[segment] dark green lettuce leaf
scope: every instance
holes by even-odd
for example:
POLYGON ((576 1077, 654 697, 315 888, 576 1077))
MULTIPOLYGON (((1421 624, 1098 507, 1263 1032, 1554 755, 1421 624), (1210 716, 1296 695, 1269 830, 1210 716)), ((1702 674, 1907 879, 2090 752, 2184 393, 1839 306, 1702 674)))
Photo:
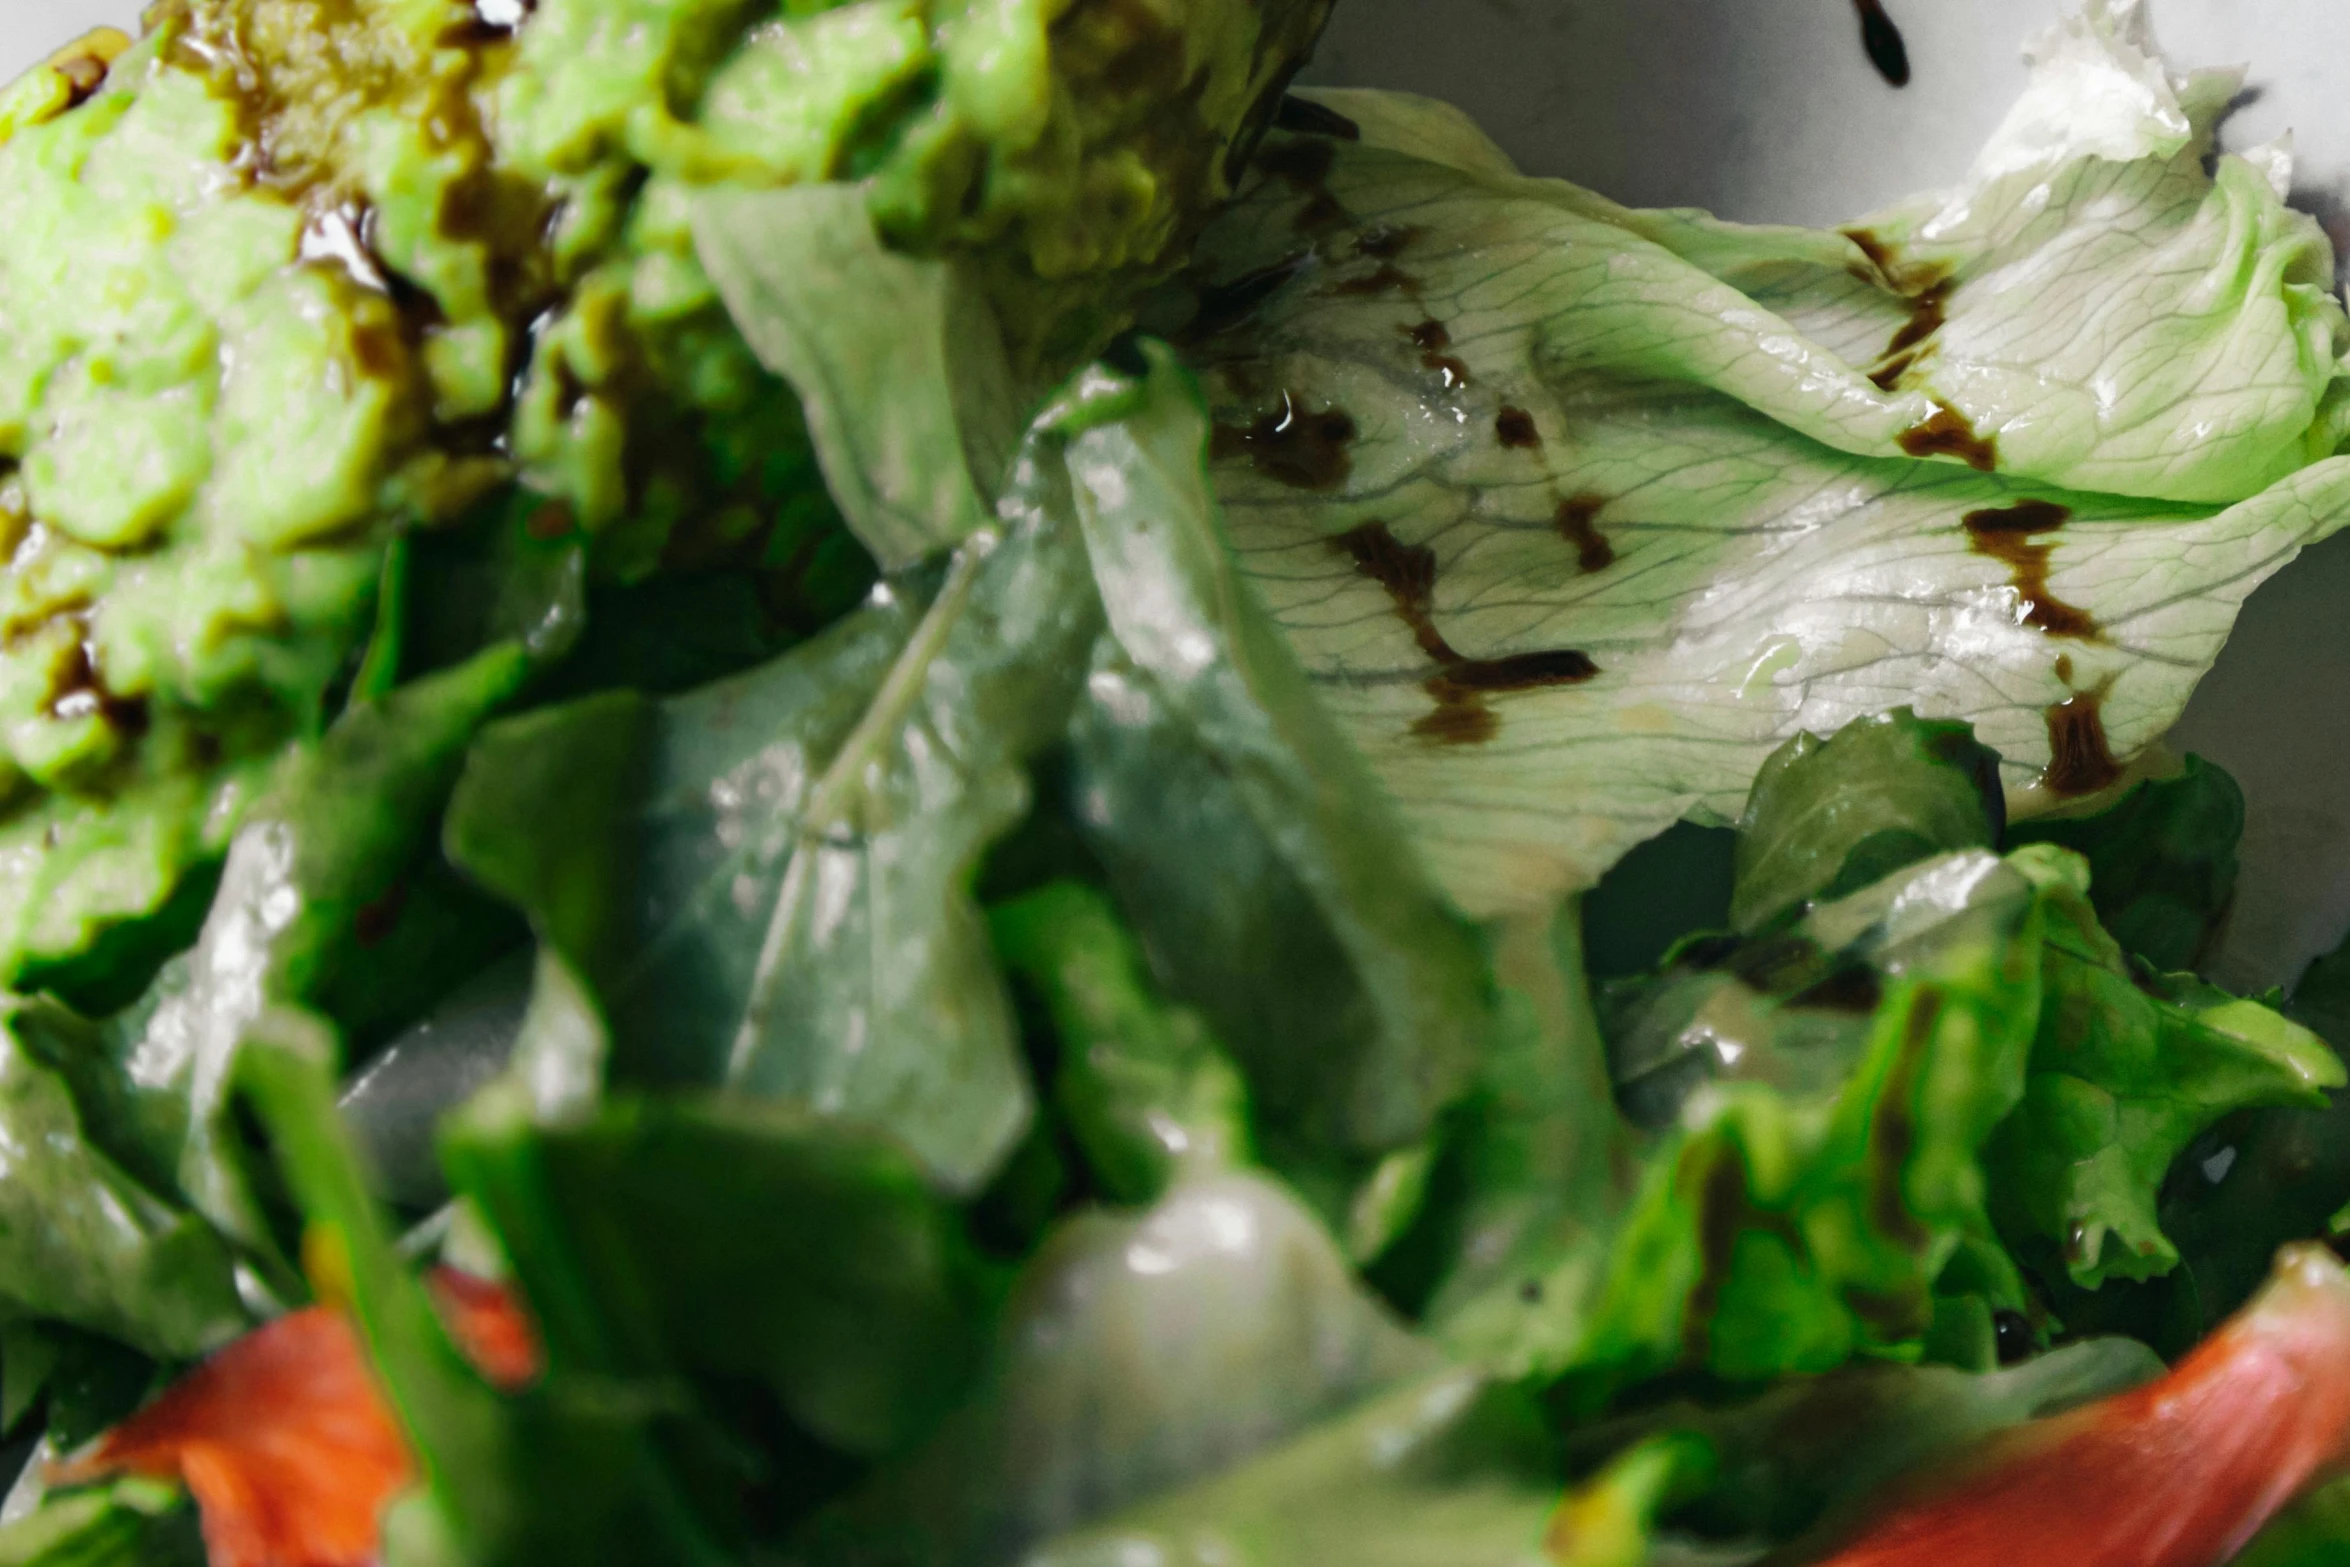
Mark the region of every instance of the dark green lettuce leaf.
MULTIPOLYGON (((240 1137, 227 1116, 232 1067, 245 1030, 275 1001, 315 998, 345 969, 368 965, 386 907, 395 909, 402 877, 431 843, 433 830, 473 734, 488 716, 520 690, 534 664, 525 646, 507 643, 345 713, 315 750, 297 756, 279 790, 240 831, 198 945, 166 968, 149 997, 105 1026, 115 1066, 119 1121, 145 1161, 225 1234, 268 1264, 279 1250, 240 1137)), ((416 1008, 468 970, 407 974, 416 1008)), ((463 965, 478 966, 483 954, 458 954, 463 965)))
POLYGON ((1050 415, 1033 436, 1003 503, 1003 522, 971 537, 930 584, 904 583, 780 661, 656 705, 618 693, 528 716, 484 737, 451 812, 452 853, 527 907, 608 1016, 618 1080, 656 1086, 714 1085, 866 1120, 902 1139, 950 1189, 975 1190, 1021 1137, 1031 1108, 1015 1030, 970 885, 982 853, 1027 810, 1026 762, 1060 731, 1099 622, 1059 465, 1059 428, 1050 415), (509 840, 538 811, 549 769, 576 767, 603 863, 579 863, 555 837, 509 840))
POLYGON ((835 1119, 742 1098, 611 1098, 590 1117, 545 1127, 524 1095, 490 1095, 470 1105, 443 1134, 452 1183, 492 1228, 544 1330, 551 1365, 655 1380, 670 1374, 761 1382, 804 1428, 840 1450, 867 1455, 901 1447, 941 1413, 968 1368, 985 1297, 959 1226, 906 1153, 835 1119))
MULTIPOLYGON (((189 1358, 219 1346, 249 1324, 233 1278, 234 1255, 205 1220, 116 1162, 100 1133, 116 1129, 85 1114, 74 1084, 101 1066, 101 1042, 89 1027, 39 1003, 12 1003, 0 1021, 0 1138, 10 1152, 0 1188, 0 1320, 64 1323, 118 1340, 156 1359, 189 1358)), ((12 1401, 32 1395, 40 1381, 18 1354, 9 1356, 7 1394, 12 1401)))
POLYGON ((1547 919, 1521 917, 1500 924, 1491 936, 1500 1004, 1472 1091, 1454 1112, 1430 1178, 1426 1209, 1373 1272, 1382 1287, 1414 1307, 1450 1350, 1468 1362, 1511 1377, 1550 1373, 1575 1358, 1588 1325, 1588 1308, 1638 1174, 1641 1149, 1614 1104, 1604 1046, 1583 973, 1575 913, 1570 907, 1547 919))
MULTIPOLYGON (((720 1545, 733 1526, 730 1500, 743 1482, 739 1467, 718 1457, 718 1439, 681 1383, 614 1375, 614 1368, 550 1361, 548 1372, 519 1394, 501 1394, 487 1385, 449 1338, 422 1283, 396 1251, 334 1103, 332 1030, 316 1016, 274 1007, 253 1023, 234 1064, 236 1095, 254 1116, 305 1224, 304 1251, 334 1276, 417 1462, 419 1485, 386 1513, 387 1560, 503 1567, 562 1561, 595 1567, 652 1562, 715 1567, 738 1558, 720 1545)), ((550 1352, 560 1335, 548 1319, 550 1352)))
POLYGON ((2008 836, 2009 845, 2049 842, 2083 855, 2091 870, 2090 897, 2102 925, 2127 952, 2166 972, 2192 968, 2227 910, 2237 878, 2237 847, 2245 823, 2242 791, 2224 768, 2190 755, 2177 776, 2145 780, 2103 811, 2088 816, 2040 819, 2017 825, 2008 836))
POLYGON ((1550 1538, 1553 1559, 1569 1567, 1616 1567, 1626 1562, 1679 1560, 1676 1550, 1713 1564, 1758 1559, 1860 1502, 1889 1480, 1955 1453, 1997 1430, 2064 1411, 2146 1381, 2162 1372, 2161 1359, 2132 1339, 2083 1340, 2003 1371, 1969 1373, 1946 1367, 1864 1361, 1815 1378, 1791 1379, 1749 1400, 1717 1407, 1682 1399, 1572 1432, 1565 1445, 1578 1470, 1604 1458, 1602 1467, 1571 1490, 1550 1538))
POLYGON ((922 1567, 976 1567, 1015 1560, 1042 1539, 1235 1463, 1437 1363, 1436 1350, 1408 1334, 1359 1284, 1329 1232, 1292 1194, 1260 1175, 1186 1175, 1153 1207, 1132 1217, 1086 1212, 1064 1222, 1030 1260, 1013 1292, 976 1396, 918 1454, 881 1472, 864 1491, 810 1525, 799 1554, 811 1561, 922 1567))
POLYGON ((1917 861, 1951 850, 1995 847, 2006 816, 1996 754, 1979 743, 1965 723, 1920 721, 1907 707, 1847 725, 1827 741, 1804 733, 1776 751, 1758 772, 1739 824, 1730 920, 1736 929, 1751 934, 1806 904, 1854 892, 1917 861))
POLYGON ((2229 1112, 2261 1106, 2324 1107, 2325 1093, 2346 1081, 2342 1063, 2320 1038, 2258 1002, 2233 997, 2185 976, 2153 976, 2134 970, 2117 943, 2099 927, 2089 896, 2088 866, 2076 856, 2051 847, 2028 847, 2008 860, 2038 885, 2048 913, 2042 969, 2046 992, 2023 1102, 1991 1150, 1995 1214, 2008 1240, 2060 1258, 2075 1284, 2092 1289, 2108 1277, 2142 1278, 2170 1271, 2180 1253, 2160 1227, 2155 1206, 2165 1175, 2194 1137, 2229 1112))
MULTIPOLYGON (((1309 900, 1362 995, 1363 1023, 1343 1052, 1314 1052, 1298 1039, 1262 1040, 1211 1012, 1254 1080, 1267 1051, 1284 1052, 1270 1096, 1332 1145, 1380 1152, 1416 1141, 1469 1077, 1486 1011, 1484 967, 1469 929, 1448 910, 1422 872, 1385 797, 1262 609, 1227 545, 1205 471, 1210 428, 1196 391, 1165 349, 1148 344, 1140 380, 1093 371, 1087 395, 1099 399, 1105 415, 1072 440, 1067 457, 1075 502, 1113 638, 1135 674, 1125 677, 1163 710, 1130 729, 1169 724, 1228 782, 1229 796, 1209 810, 1242 812, 1256 829, 1240 839, 1241 868, 1270 855, 1275 893, 1309 900)), ((1139 829, 1123 834, 1124 857, 1192 855, 1188 869, 1162 860, 1146 874, 1167 879, 1227 876, 1210 843, 1175 839, 1153 848, 1139 829)), ((1111 723, 1130 716, 1116 684, 1095 681, 1091 693, 1111 723)), ((1259 986, 1288 972, 1257 951, 1246 955, 1259 986)), ((1199 977, 1173 988, 1187 1001, 1213 986, 1199 977)), ((1169 940, 1154 947, 1171 964, 1192 961, 1169 940)), ((1231 881, 1226 898, 1254 896, 1253 883, 1231 881)), ((1126 735, 1159 747, 1179 744, 1173 736, 1126 735)), ((1192 912, 1212 903, 1201 891, 1183 900, 1192 912)))
POLYGON ((1690 935, 1729 928, 1737 837, 1735 830, 1683 821, 1630 850, 1581 900, 1584 945, 1591 975, 1595 981, 1633 976, 1660 966, 1674 945, 1690 935))
POLYGON ((1053 1090, 1059 1109, 1104 1191, 1122 1202, 1154 1201, 1179 1171, 1214 1169, 1246 1161, 1249 1145, 1245 1088, 1230 1061, 1195 1013, 1166 1003, 1152 991, 1137 944, 1106 897, 1080 882, 1057 881, 988 912, 995 949, 1006 970, 1038 995, 1054 1025, 1059 1059, 1053 1090))
POLYGON ((176 1489, 152 1480, 130 1480, 45 1500, 0 1528, 0 1567, 205 1567, 207 1558, 194 1511, 176 1489))

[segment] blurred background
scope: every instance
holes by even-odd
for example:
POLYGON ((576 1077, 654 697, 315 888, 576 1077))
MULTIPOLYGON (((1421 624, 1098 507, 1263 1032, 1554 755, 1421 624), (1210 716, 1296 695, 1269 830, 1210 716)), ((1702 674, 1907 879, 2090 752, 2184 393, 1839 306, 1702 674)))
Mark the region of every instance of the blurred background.
MULTIPOLYGON (((1832 224, 1957 176, 2022 86, 2021 41, 2062 13, 2065 0, 1882 0, 1904 37, 1913 76, 1906 88, 1889 87, 1864 56, 1855 0, 1342 0, 1309 80, 1413 89, 1464 104, 1529 172, 1567 177, 1637 205, 1700 205, 1735 219, 1832 224)), ((2288 981, 2350 926, 2350 535, 2314 550, 2260 591, 2172 741, 2224 764, 2244 786, 2249 804, 2243 879, 2216 978, 2247 989, 2288 981)), ((2350 252, 2350 0, 2150 0, 2159 36, 2175 62, 2249 65, 2248 90, 2226 134, 2240 148, 2291 132, 2300 162, 2295 201, 2327 222, 2339 250, 2350 252)), ((0 75, 12 75, 92 25, 134 26, 138 6, 118 0, 0 0, 0 75)))

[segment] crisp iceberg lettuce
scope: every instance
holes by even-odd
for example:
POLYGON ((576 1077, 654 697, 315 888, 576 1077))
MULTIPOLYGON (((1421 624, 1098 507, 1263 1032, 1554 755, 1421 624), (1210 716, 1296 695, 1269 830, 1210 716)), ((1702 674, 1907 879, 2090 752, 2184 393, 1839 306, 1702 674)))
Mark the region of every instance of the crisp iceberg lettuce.
POLYGON ((1206 237, 1188 349, 1215 409, 1217 482, 1235 555, 1342 724, 1372 763, 1446 891, 1477 915, 1527 907, 1589 884, 1626 849, 1684 815, 1727 818, 1773 745, 1898 705, 1973 722, 2023 809, 2109 785, 2174 719, 2253 586, 2350 515, 2350 465, 2337 460, 2343 327, 2324 235, 2278 197, 2282 152, 2204 163, 2227 77, 2171 77, 2149 53, 2134 9, 2102 7, 2044 41, 2033 88, 1965 185, 1837 233, 1745 228, 1686 213, 1634 213, 1562 183, 1521 178, 1449 110, 1378 94, 1328 95, 1332 126, 1271 141, 1260 181, 1206 237))

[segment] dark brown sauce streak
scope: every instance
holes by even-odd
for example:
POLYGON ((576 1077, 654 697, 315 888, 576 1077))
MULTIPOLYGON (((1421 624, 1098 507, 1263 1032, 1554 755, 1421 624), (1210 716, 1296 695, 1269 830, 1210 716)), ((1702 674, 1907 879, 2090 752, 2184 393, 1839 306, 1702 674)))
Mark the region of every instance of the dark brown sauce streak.
POLYGON ((2117 782, 2124 770, 2112 754, 2101 716, 2103 693, 2078 691, 2044 711, 2052 759, 2039 781, 2055 795, 2076 796, 2094 793, 2117 782))
POLYGON ((1945 325, 1947 306, 1953 285, 1946 278, 1914 297, 1911 318, 1898 330, 1890 341, 1878 367, 1870 375, 1871 381, 1881 389, 1890 391, 1905 373, 1913 367, 1929 342, 1945 325))
POLYGON ((1915 1148, 1918 1082, 1946 1000, 1940 990, 1924 986, 1914 993, 1899 1049, 1885 1077, 1868 1135, 1873 1221, 1878 1229, 1902 1244, 1921 1245, 1928 1237, 1925 1229, 1909 1209, 1903 1190, 1903 1171, 1915 1148))
POLYGON ((1560 502, 1554 518, 1554 529, 1576 551, 1579 568, 1586 574, 1600 572, 1614 562, 1615 554, 1612 545, 1596 526, 1596 518, 1607 502, 1603 497, 1586 493, 1566 498, 1560 502))
POLYGON ((1294 226, 1300 233, 1312 233, 1335 227, 1345 221, 1348 214, 1328 188, 1327 181, 1336 160, 1332 141, 1325 137, 1304 137, 1268 143, 1258 157, 1259 166, 1307 198, 1294 219, 1294 226))
POLYGON ((1875 270, 1875 275, 1868 280, 1890 282, 1895 273, 1895 260, 1891 250, 1880 237, 1870 230, 1856 227, 1839 231, 1859 248, 1875 270))
POLYGON ((1272 122, 1276 129, 1298 134, 1322 136, 1350 142, 1361 140, 1361 129, 1355 121, 1321 104, 1286 93, 1279 101, 1272 122))
POLYGON ((75 643, 56 672, 48 712, 52 718, 68 721, 94 715, 122 736, 135 739, 147 731, 149 720, 148 703, 143 697, 121 697, 107 688, 100 677, 91 643, 86 640, 75 643))
POLYGON ((1523 450, 1538 449, 1542 443, 1538 427, 1531 414, 1525 409, 1505 404, 1498 412, 1495 421, 1496 440, 1505 448, 1523 450))
POLYGON ((88 101, 100 91, 108 78, 109 67, 106 61, 93 55, 78 54, 53 62, 53 68, 66 80, 68 92, 65 109, 70 111, 88 101))
POLYGON ((1946 406, 1938 406, 1934 414, 1902 433, 1896 443, 1912 457, 1953 456, 1980 472, 1995 472, 1997 465, 1996 439, 1979 435, 1961 413, 1946 406))
POLYGON ((1211 458, 1220 461, 1246 456, 1257 471, 1289 487, 1320 492, 1336 491, 1344 482, 1351 468, 1350 446, 1359 433, 1355 421, 1346 411, 1334 407, 1320 410, 1301 406, 1285 392, 1280 410, 1266 414, 1245 428, 1217 421, 1211 436, 1211 458))
POLYGON ((1702 1269, 1686 1300, 1683 1333, 1684 1354, 1698 1364, 1710 1357, 1711 1323, 1734 1266, 1737 1243, 1744 1234, 1755 1233, 1771 1236, 1786 1246, 1800 1265, 1807 1255, 1800 1232, 1785 1215, 1757 1207, 1748 1196, 1748 1177, 1741 1157, 1734 1147, 1715 1145, 1698 1198, 1698 1236, 1702 1269))
POLYGON ((2035 541, 2034 535, 2053 532, 2072 519, 2070 508, 2044 500, 2027 500, 2007 507, 1967 512, 1962 519, 1973 552, 2005 563, 2024 610, 2023 622, 2051 636, 2090 640, 2098 638, 2101 631, 2093 615, 2056 597, 2047 584, 2053 544, 2035 541))
POLYGON ((1371 521, 1332 539, 1332 547, 1350 558, 1360 574, 1380 584, 1423 653, 1440 668, 1424 685, 1437 707, 1414 725, 1413 734, 1440 744, 1469 744, 1490 740, 1498 731, 1498 719, 1482 699, 1488 695, 1582 683, 1599 672, 1587 655, 1577 650, 1545 650, 1485 659, 1470 659, 1455 650, 1434 621, 1433 606, 1437 567, 1435 552, 1424 545, 1404 545, 1384 523, 1371 521))
POLYGON ((1788 999, 1784 1004, 1791 1009, 1834 1011, 1866 1016, 1874 1013, 1882 1000, 1882 986, 1876 971, 1858 964, 1836 971, 1788 999))
POLYGON ((1888 83, 1897 88, 1906 86, 1911 79, 1911 68, 1902 34, 1884 10, 1880 0, 1854 0, 1861 22, 1863 48, 1871 63, 1888 83))
POLYGON ((1269 299, 1308 267, 1313 259, 1310 252, 1300 251, 1262 268, 1247 272, 1225 283, 1211 285, 1201 289, 1195 313, 1182 334, 1188 342, 1213 338, 1245 322, 1269 299))
POLYGON ((1406 335, 1421 352, 1420 361, 1424 369, 1439 375, 1448 391, 1467 387, 1471 378, 1467 365, 1458 357, 1445 353, 1451 342, 1449 331, 1442 323, 1431 318, 1404 329, 1406 335))

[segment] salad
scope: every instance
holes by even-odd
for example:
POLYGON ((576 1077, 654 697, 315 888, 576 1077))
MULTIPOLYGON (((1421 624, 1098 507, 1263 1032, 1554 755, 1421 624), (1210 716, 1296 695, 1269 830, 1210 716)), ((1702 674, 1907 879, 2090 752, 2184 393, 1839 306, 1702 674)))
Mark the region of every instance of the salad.
MULTIPOLYGON (((2253 589, 2350 515, 2350 333, 2325 232, 2287 204, 2288 150, 2216 145, 2239 75, 2167 62, 2137 0, 2093 0, 2030 44, 2031 84, 1963 181, 1827 232, 1641 209, 1519 170, 1456 108, 1387 91, 1294 89, 1328 0, 162 0, 138 37, 95 33, 0 93, 0 1424, 11 1446, 0 1567, 783 1563, 796 1567, 1652 1567, 2320 1564, 2350 1553, 2350 1146, 2350 952, 2320 960, 2289 994, 2231 995, 2195 972, 2229 910, 2245 802, 2224 770, 2161 744, 2253 589)), ((1891 21, 1862 6, 1872 59, 1907 74, 1891 21)))

